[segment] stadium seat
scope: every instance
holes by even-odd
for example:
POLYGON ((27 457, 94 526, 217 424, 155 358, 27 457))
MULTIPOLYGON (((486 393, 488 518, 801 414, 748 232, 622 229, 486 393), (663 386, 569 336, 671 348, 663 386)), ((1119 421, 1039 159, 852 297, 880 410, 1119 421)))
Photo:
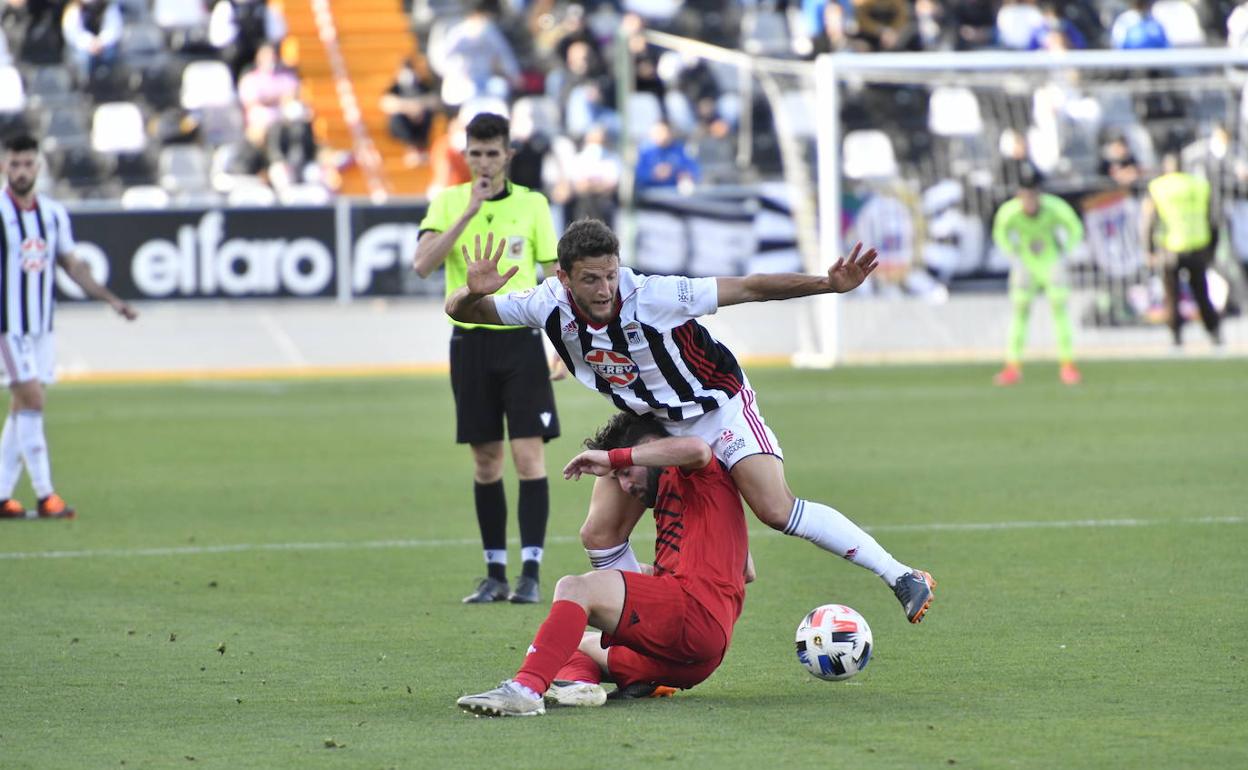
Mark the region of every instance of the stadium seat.
POLYGON ((969 88, 943 86, 933 89, 929 99, 928 129, 934 134, 940 136, 980 136, 985 129, 978 101, 973 92, 969 88))
POLYGON ((228 194, 227 203, 234 207, 268 207, 277 204, 277 195, 273 189, 252 176, 249 182, 237 184, 228 194))
POLYGON ((236 104, 208 107, 199 111, 200 128, 203 138, 210 144, 216 146, 233 142, 242 138, 244 131, 244 116, 241 107, 236 104))
POLYGON ((91 134, 91 146, 95 151, 105 153, 139 153, 146 147, 147 141, 143 116, 138 106, 130 102, 112 102, 99 105, 94 112, 91 134))
POLYGON ((149 0, 119 0, 118 5, 123 13, 123 17, 126 27, 135 24, 146 22, 151 16, 151 11, 149 7, 149 0))
POLYGON ((155 162, 151 153, 146 151, 117 154, 115 158, 114 175, 127 186, 139 186, 156 184, 155 162))
POLYGON ((626 130, 634 142, 641 143, 647 141, 651 127, 663 117, 660 103, 658 99, 653 93, 645 92, 636 92, 629 95, 627 107, 627 123, 626 130))
POLYGON ((178 68, 154 63, 139 71, 137 90, 142 99, 153 110, 160 111, 180 104, 180 88, 182 73, 178 68))
POLYGON ((19 113, 24 111, 26 107, 26 96, 20 73, 17 68, 11 65, 0 66, 0 113, 7 114, 19 113))
POLYGON ((189 0, 153 0, 152 13, 152 19, 160 27, 167 30, 182 29, 206 28, 209 20, 209 15, 206 4, 189 0))
POLYGON ((110 165, 105 159, 94 152, 88 147, 73 147, 56 156, 50 157, 50 163, 55 163, 55 173, 58 178, 77 190, 89 189, 103 182, 111 171, 110 165))
POLYGON ((687 97, 678 90, 669 90, 665 93, 663 102, 669 122, 678 135, 687 135, 694 129, 696 122, 695 115, 687 97))
POLYGON ((152 24, 135 24, 124 27, 121 43, 121 55, 124 60, 131 63, 145 62, 166 52, 165 36, 161 28, 152 24))
POLYGON ((851 179, 875 179, 890 178, 897 175, 898 169, 895 152, 891 139, 883 131, 872 129, 863 129, 846 132, 842 145, 842 166, 845 176, 851 179))
POLYGON ((236 99, 233 78, 228 66, 222 61, 216 60, 194 61, 186 67, 182 74, 181 91, 181 105, 188 110, 198 110, 210 107, 223 107, 235 105, 236 99))
POLYGON ((783 95, 782 106, 787 122, 788 129, 792 135, 804 139, 810 139, 816 136, 816 116, 814 107, 817 103, 813 93, 804 91, 786 91, 783 95))
POLYGON ((1197 11, 1193 4, 1185 0, 1159 0, 1152 5, 1151 14, 1160 23, 1166 34, 1166 38, 1172 47, 1196 47, 1204 45, 1206 37, 1197 11))
POLYGON ((288 187, 280 191, 278 195, 283 204, 289 206, 319 206, 329 203, 331 199, 331 194, 324 186, 313 184, 300 184, 288 187))
POLYGON ((30 94, 46 95, 75 93, 69 70, 62 65, 38 67, 30 71, 29 90, 30 94))
POLYGON ((164 147, 160 152, 158 164, 160 186, 173 193, 184 193, 208 190, 208 161, 203 149, 194 145, 175 145, 164 147))
POLYGON ((109 66, 98 67, 93 70, 87 85, 87 90, 96 103, 128 100, 133 92, 134 86, 129 68, 120 63, 115 63, 109 66))
POLYGON ((524 96, 515 100, 512 106, 511 114, 513 123, 522 123, 526 121, 530 124, 535 132, 540 132, 552 137, 561 132, 560 121, 560 107, 554 98, 547 96, 524 96))
POLYGON ((741 22, 742 49, 751 55, 762 56, 783 56, 791 53, 790 37, 785 16, 778 11, 768 8, 755 8, 744 11, 741 22))
POLYGON ((164 209, 170 204, 170 197, 167 191, 157 185, 138 185, 127 188, 123 193, 120 200, 121 206, 126 209, 164 209))
POLYGON ((86 147, 89 143, 89 130, 86 110, 81 101, 45 115, 46 123, 40 132, 54 147, 86 147))

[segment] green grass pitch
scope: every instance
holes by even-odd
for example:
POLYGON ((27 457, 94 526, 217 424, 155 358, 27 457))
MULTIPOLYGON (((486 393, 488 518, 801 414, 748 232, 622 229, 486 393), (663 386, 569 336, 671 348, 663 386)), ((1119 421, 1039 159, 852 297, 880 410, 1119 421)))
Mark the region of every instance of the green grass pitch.
MULTIPOLYGON (((493 687, 515 671, 546 607, 460 605, 483 568, 471 503, 469 453, 453 444, 450 388, 445 378, 59 386, 50 393, 48 429, 58 490, 82 511, 79 520, 0 523, 0 768, 843 767, 1248 768, 1248 612, 1248 362, 1225 360, 1089 363, 1082 387, 1063 388, 1051 366, 1033 365, 1019 388, 994 389, 987 366, 851 368, 821 373, 758 368, 751 374, 764 414, 781 439, 794 492, 833 505, 872 531, 900 560, 930 570, 940 583, 932 611, 921 626, 908 626, 892 594, 877 578, 809 545, 749 524, 759 572, 724 664, 708 682, 671 699, 551 712, 536 720, 474 719, 455 708, 456 696, 493 687), (794 659, 793 630, 805 611, 830 601, 851 604, 872 623, 876 646, 869 669, 845 684, 816 681, 794 659)), ((552 516, 542 587, 548 600, 556 577, 588 569, 576 537, 590 485, 552 480, 552 516)), ((548 447, 552 478, 611 407, 604 399, 567 381, 556 388, 565 434, 548 447)), ((633 539, 642 557, 651 554, 653 527, 646 521, 633 539)))

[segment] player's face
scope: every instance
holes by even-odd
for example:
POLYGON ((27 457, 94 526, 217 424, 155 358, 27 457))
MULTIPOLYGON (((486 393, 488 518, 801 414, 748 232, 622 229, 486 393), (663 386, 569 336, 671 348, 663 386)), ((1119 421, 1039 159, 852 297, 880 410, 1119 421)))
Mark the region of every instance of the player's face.
POLYGON ((561 282, 572 296, 577 305, 590 319, 599 324, 607 323, 613 319, 615 314, 615 301, 619 284, 619 259, 617 255, 584 258, 575 262, 570 273, 565 273, 561 268, 557 271, 561 282))
POLYGON ((658 480, 660 469, 637 466, 632 466, 614 471, 617 481, 625 493, 641 501, 647 507, 653 507, 657 496, 658 480))
POLYGON ((26 196, 33 189, 39 170, 39 158, 37 153, 33 151, 9 152, 6 157, 5 170, 8 184, 13 193, 19 197, 26 196))
POLYGON ((474 180, 485 178, 496 184, 504 177, 511 154, 502 136, 484 140, 468 137, 464 155, 474 180))

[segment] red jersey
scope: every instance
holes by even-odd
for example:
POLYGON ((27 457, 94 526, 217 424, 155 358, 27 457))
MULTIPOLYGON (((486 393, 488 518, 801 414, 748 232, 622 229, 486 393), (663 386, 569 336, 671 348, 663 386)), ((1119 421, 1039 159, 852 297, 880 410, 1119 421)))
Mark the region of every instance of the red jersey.
POLYGON ((744 575, 748 549, 748 538, 743 507, 737 487, 719 461, 713 460, 705 468, 687 473, 675 467, 664 469, 660 476, 654 514, 656 524, 655 575, 673 575, 692 596, 710 612, 729 639, 734 624, 742 609, 745 591, 744 575))

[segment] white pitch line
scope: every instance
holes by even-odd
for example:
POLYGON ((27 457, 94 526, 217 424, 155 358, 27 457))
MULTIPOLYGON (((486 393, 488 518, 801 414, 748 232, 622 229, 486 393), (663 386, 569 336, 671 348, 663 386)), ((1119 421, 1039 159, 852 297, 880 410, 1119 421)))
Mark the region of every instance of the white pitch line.
MULTIPOLYGON (((204 555, 229 553, 430 548, 479 545, 480 541, 474 538, 456 539, 399 539, 393 540, 236 544, 209 546, 186 546, 150 548, 59 551, 0 552, 0 560, 66 559, 111 557, 116 558, 204 555)), ((1248 516, 1212 516, 1189 519, 1121 519, 1001 522, 932 523, 885 525, 863 528, 870 532, 1005 531, 1011 530, 1138 527, 1169 525, 1248 524, 1248 516)), ((545 542, 556 544, 579 542, 579 538, 570 536, 548 536, 545 542)), ((780 534, 774 530, 751 529, 750 537, 780 534)))

